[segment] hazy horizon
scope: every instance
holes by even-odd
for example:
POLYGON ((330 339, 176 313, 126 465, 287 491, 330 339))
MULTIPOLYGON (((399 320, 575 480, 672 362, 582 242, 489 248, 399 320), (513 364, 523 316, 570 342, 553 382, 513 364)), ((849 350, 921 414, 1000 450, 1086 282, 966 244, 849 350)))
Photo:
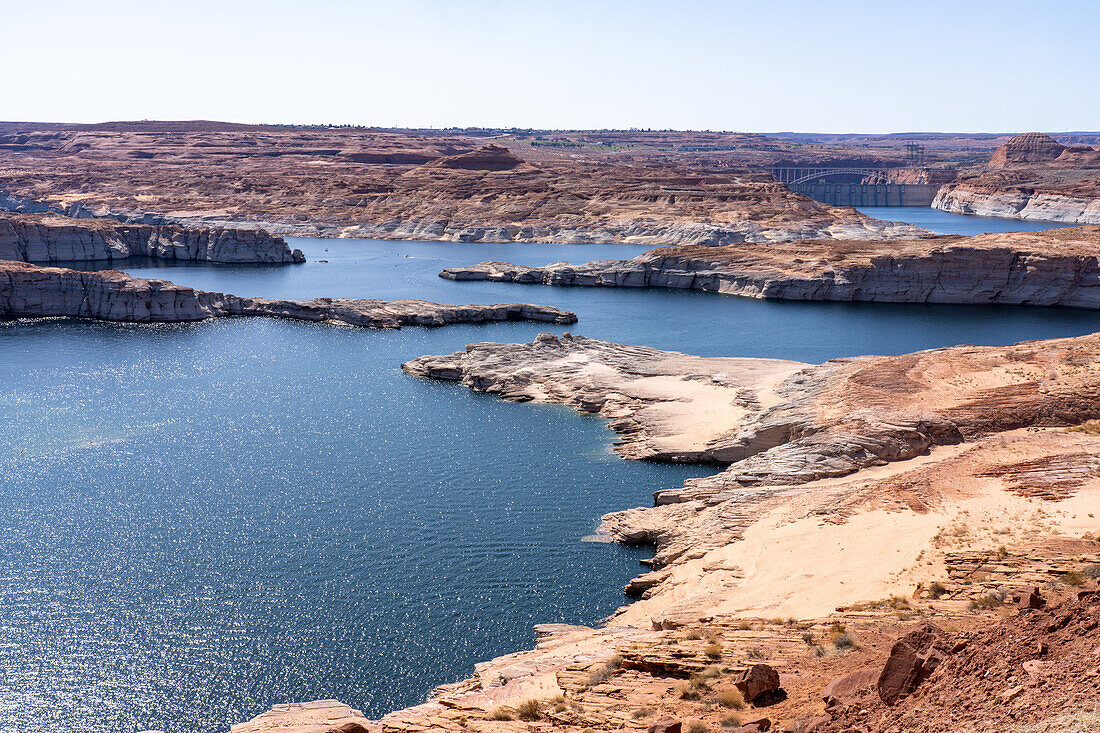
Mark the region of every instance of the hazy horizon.
POLYGON ((983 133, 992 130, 1066 132, 1100 128, 1100 99, 1091 92, 1100 51, 1092 36, 1100 21, 1100 4, 1081 0, 1052 0, 1035 22, 1034 4, 1013 1, 958 4, 939 0, 902 8, 864 0, 838 5, 794 0, 781 3, 690 1, 671 6, 652 2, 555 3, 417 0, 401 4, 320 0, 309 4, 252 0, 151 4, 122 0, 88 3, 58 0, 47 13, 33 5, 2 0, 9 33, 0 51, 8 82, 0 117, 11 120, 56 120, 66 123, 130 120, 221 120, 251 124, 352 124, 391 128, 661 129, 883 134, 913 130, 983 133))
POLYGON ((1026 132, 1038 132, 1050 135, 1100 135, 1100 128, 1092 130, 984 130, 970 131, 946 130, 915 130, 876 132, 857 131, 783 130, 779 131, 687 128, 654 128, 636 127, 626 128, 526 127, 513 125, 491 126, 470 125, 466 126, 449 125, 443 126, 387 126, 364 123, 281 122, 275 121, 242 122, 233 120, 198 118, 194 119, 109 119, 88 121, 15 119, 0 120, 0 124, 19 124, 77 126, 121 125, 142 123, 157 124, 176 124, 207 123, 231 125, 305 128, 310 127, 347 127, 378 130, 439 131, 484 130, 579 133, 622 132, 645 132, 733 134, 756 134, 764 136, 798 135, 803 136, 870 137, 896 137, 929 135, 942 136, 1010 136, 1026 132))

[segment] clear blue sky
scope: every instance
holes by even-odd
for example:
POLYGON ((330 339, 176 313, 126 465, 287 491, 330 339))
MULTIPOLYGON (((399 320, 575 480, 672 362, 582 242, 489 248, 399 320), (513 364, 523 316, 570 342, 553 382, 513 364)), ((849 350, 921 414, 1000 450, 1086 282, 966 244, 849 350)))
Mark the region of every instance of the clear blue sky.
POLYGON ((991 131, 1100 129, 1100 0, 989 1, 780 0, 753 2, 615 0, 606 2, 375 0, 195 0, 187 2, 113 0, 0 0, 0 120, 100 121, 126 119, 215 119, 248 122, 350 123, 391 126, 510 126, 556 128, 636 127, 762 131, 991 131))

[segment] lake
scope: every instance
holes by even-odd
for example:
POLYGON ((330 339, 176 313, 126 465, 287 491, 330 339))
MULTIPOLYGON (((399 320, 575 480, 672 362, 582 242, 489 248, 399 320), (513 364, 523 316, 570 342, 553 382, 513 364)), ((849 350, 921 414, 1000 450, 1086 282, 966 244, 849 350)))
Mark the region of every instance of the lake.
POLYGON ((236 319, 194 324, 130 325, 58 320, 0 324, 0 730, 221 732, 279 702, 335 697, 374 716, 422 701, 431 687, 467 676, 474 662, 530 646, 535 622, 596 623, 626 601, 621 591, 647 551, 584 541, 604 512, 651 503, 651 491, 709 472, 706 468, 625 462, 613 456, 607 422, 558 407, 506 403, 457 385, 413 379, 398 370, 402 360, 457 350, 470 341, 525 341, 548 329, 707 355, 783 357, 811 361, 865 353, 897 353, 959 343, 995 344, 1096 331, 1098 314, 1085 311, 996 307, 768 302, 689 291, 559 288, 441 280, 439 270, 492 258, 535 264, 635 256, 646 248, 621 245, 470 244, 294 239, 310 260, 305 265, 266 267, 130 263, 129 272, 247 296, 417 298, 454 302, 530 301, 575 310, 581 322, 565 329, 524 322, 385 331, 259 319, 236 319))

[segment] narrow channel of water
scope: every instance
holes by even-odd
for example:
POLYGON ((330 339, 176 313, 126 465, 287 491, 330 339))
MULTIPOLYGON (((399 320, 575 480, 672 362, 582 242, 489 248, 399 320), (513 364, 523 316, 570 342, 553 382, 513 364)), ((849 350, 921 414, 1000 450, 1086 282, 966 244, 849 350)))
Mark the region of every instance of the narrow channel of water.
POLYGON ((1020 231, 1036 231, 1045 229, 1070 227, 1077 225, 1062 223, 1025 221, 1021 220, 956 214, 929 207, 858 207, 858 210, 872 217, 889 221, 901 221, 919 226, 940 234, 960 234, 973 236, 978 234, 1020 231))

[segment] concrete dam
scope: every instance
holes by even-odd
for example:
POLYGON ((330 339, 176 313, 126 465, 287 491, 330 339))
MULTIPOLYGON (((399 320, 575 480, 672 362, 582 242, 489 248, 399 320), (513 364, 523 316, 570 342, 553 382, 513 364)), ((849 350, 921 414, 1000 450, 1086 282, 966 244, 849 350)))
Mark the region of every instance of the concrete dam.
POLYGON ((903 206, 926 207, 930 206, 939 188, 938 184, 890 183, 890 169, 846 167, 775 167, 768 169, 771 174, 793 191, 830 205, 847 206, 903 206))

